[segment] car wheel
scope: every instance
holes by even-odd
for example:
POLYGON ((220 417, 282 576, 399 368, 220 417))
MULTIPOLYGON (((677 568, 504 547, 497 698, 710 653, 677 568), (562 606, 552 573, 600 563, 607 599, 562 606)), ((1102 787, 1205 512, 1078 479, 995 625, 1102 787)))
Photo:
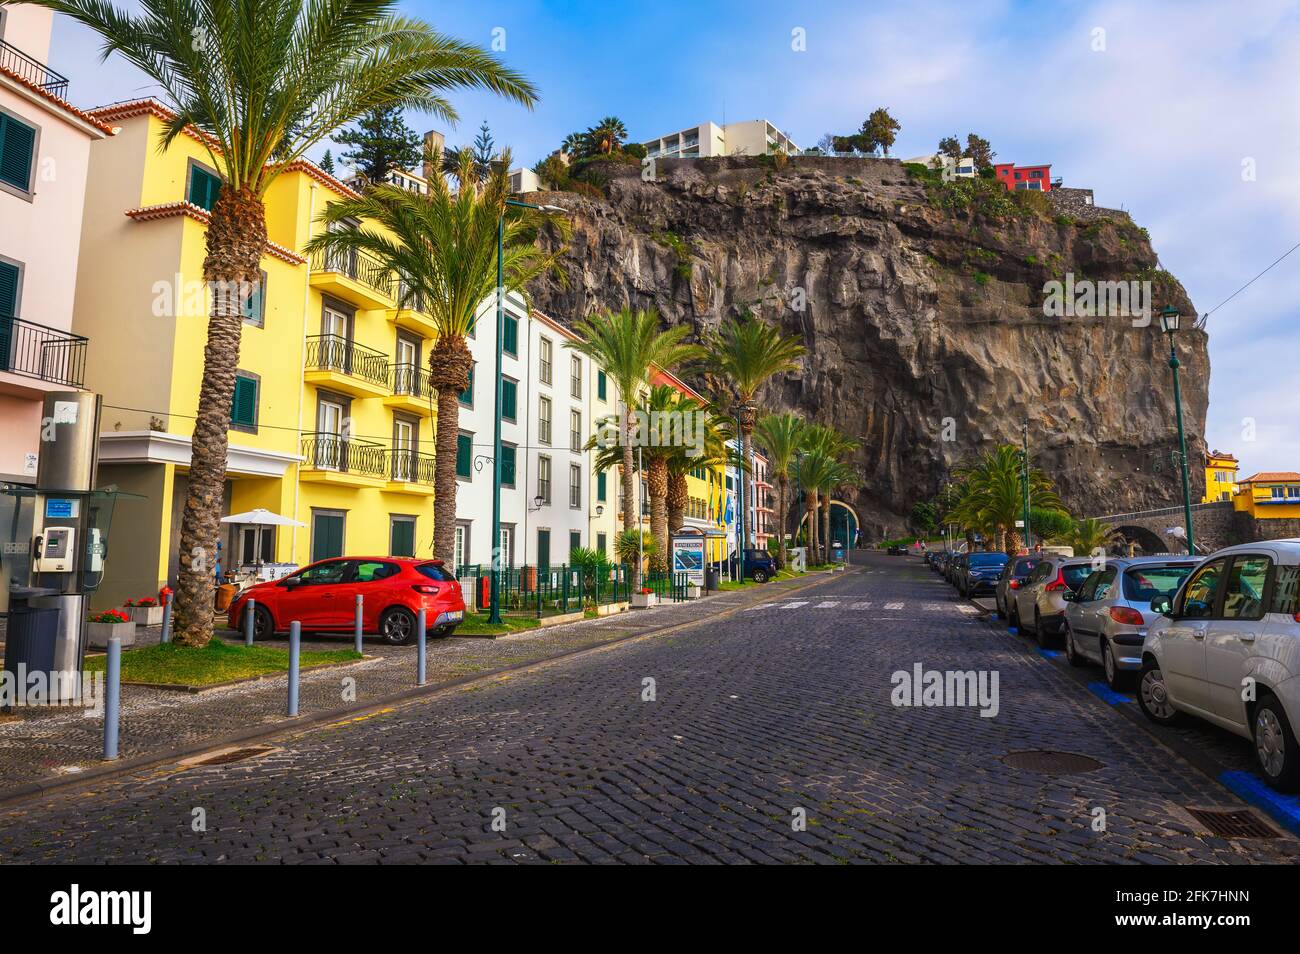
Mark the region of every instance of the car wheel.
POLYGON ((757 583, 765 583, 768 579, 767 571, 759 569, 761 570, 755 570, 752 576, 753 580, 757 583))
POLYGON ((1065 643, 1065 650, 1067 659, 1071 666, 1078 667, 1082 667, 1087 664, 1087 660, 1077 650, 1074 640, 1072 629, 1067 620, 1064 637, 1065 643))
POLYGON ((1007 615, 1000 600, 995 593, 995 614, 997 619, 1005 619, 1007 615))
POLYGON ((1021 632, 1021 627, 1018 608, 1018 604, 1013 602, 1008 611, 1008 625, 1009 629, 1014 629, 1018 632, 1021 632))
POLYGON ((1269 784, 1280 791, 1291 792, 1300 787, 1300 751, 1281 703, 1274 696, 1268 695, 1262 698, 1256 710, 1254 721, 1254 733, 1257 761, 1269 784))
POLYGON ((1103 666, 1108 686, 1114 691, 1122 691, 1128 688, 1130 680, 1129 673, 1123 670, 1119 670, 1115 660, 1113 649, 1107 638, 1103 634, 1101 651, 1103 666))
POLYGON ((453 635, 457 626, 452 625, 444 628, 440 635, 441 638, 447 638, 453 635))
POLYGON ((393 607, 386 611, 381 618, 379 628, 381 637, 391 645, 407 645, 414 641, 416 637, 417 621, 416 616, 404 607, 393 607))
POLYGON ((270 611, 261 605, 256 605, 254 611, 254 641, 270 639, 274 633, 274 622, 270 611))
POLYGON ((1173 725, 1181 721, 1182 714, 1171 704, 1161 670, 1156 662, 1148 660, 1144 665, 1139 683, 1138 702, 1143 714, 1152 721, 1161 725, 1173 725))

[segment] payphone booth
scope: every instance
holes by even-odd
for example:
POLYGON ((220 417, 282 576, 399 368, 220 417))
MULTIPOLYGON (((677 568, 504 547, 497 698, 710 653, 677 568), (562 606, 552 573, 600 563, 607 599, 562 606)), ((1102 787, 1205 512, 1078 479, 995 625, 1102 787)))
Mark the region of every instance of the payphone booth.
MULTIPOLYGON (((97 589, 103 577, 109 530, 117 499, 138 495, 92 489, 96 474, 100 397, 88 392, 48 393, 45 398, 36 488, 10 485, 0 489, 0 601, 7 620, 5 669, 15 673, 17 664, 61 674, 80 673, 84 660, 84 636, 89 594, 97 589)), ((50 679, 49 684, 56 692, 50 702, 74 702, 76 698, 59 696, 79 691, 80 679, 50 679)))

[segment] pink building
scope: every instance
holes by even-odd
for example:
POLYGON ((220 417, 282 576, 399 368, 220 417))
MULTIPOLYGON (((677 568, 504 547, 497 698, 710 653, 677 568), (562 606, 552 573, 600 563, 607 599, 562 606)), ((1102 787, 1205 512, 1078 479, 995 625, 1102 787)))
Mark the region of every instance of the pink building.
POLYGON ((47 66, 53 12, 30 4, 0 5, 0 422, 0 481, 31 484, 35 481, 43 394, 48 391, 78 389, 82 387, 88 341, 70 332, 90 143, 112 134, 110 128, 67 102, 67 80, 47 66))

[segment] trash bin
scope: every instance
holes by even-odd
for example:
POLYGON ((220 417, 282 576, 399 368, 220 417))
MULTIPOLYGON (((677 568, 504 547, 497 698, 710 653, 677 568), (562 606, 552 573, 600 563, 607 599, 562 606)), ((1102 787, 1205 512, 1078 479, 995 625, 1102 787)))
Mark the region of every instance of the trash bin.
POLYGON ((36 672, 51 674, 55 671, 56 644, 60 618, 60 609, 23 606, 12 608, 9 613, 5 644, 4 671, 8 673, 18 693, 24 693, 27 688, 26 679, 36 672), (24 679, 19 679, 19 665, 24 667, 24 679))
POLYGON ((714 567, 707 567, 705 571, 705 584, 706 590, 715 590, 719 589, 720 583, 720 571, 714 567))

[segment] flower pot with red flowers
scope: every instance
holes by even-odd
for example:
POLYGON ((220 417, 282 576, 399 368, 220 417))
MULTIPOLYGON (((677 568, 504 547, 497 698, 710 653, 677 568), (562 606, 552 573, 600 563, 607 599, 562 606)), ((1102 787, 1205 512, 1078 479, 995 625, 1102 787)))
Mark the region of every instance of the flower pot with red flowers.
POLYGON ((90 648, 107 649, 109 639, 115 636, 119 638, 122 647, 127 648, 135 644, 136 625, 123 610, 113 609, 91 614, 87 618, 87 641, 90 648))
POLYGON ((162 625, 164 608, 156 597, 145 597, 137 599, 129 599, 125 601, 126 612, 130 620, 139 625, 162 625))
POLYGON ((649 588, 643 588, 638 592, 631 593, 631 604, 632 608, 640 609, 651 608, 657 605, 657 597, 653 590, 649 588))

